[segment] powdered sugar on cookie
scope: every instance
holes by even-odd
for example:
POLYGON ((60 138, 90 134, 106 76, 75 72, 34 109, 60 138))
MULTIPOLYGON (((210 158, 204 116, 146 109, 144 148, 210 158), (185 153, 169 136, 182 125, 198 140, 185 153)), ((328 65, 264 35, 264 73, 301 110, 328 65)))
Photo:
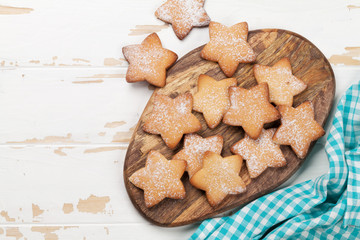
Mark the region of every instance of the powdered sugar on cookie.
POLYGON ((248 27, 246 22, 239 23, 229 27, 216 22, 211 22, 209 26, 210 42, 207 44, 205 46, 201 52, 201 57, 208 60, 218 62, 220 67, 227 77, 231 77, 235 72, 240 62, 241 63, 249 63, 255 61, 256 57, 254 52, 250 45, 247 43, 248 27))
POLYGON ((281 151, 280 146, 272 141, 272 138, 276 130, 275 128, 267 130, 263 129, 261 135, 255 140, 251 139, 248 135, 232 146, 231 151, 235 154, 242 156, 244 160, 246 160, 247 167, 251 178, 255 178, 259 176, 267 167, 281 167, 286 165, 286 160, 281 151))
POLYGON ((290 61, 288 58, 284 58, 279 61, 272 67, 265 66, 257 64, 254 67, 254 74, 256 79, 258 83, 266 82, 269 85, 270 101, 275 103, 277 105, 283 105, 292 106, 293 102, 293 97, 298 94, 302 92, 306 89, 307 85, 301 80, 293 75, 291 68, 290 61))
POLYGON ((129 45, 131 46, 127 46, 124 56, 128 61, 130 64, 129 68, 131 68, 135 65, 137 66, 141 66, 142 72, 146 74, 144 75, 151 74, 157 74, 159 73, 155 73, 159 59, 163 58, 165 55, 164 51, 161 50, 161 48, 155 47, 151 48, 145 47, 139 47, 136 45, 129 45))
POLYGON ((195 111, 202 112, 207 123, 210 128, 215 128, 221 121, 225 113, 230 107, 229 92, 229 87, 238 85, 235 78, 224 79, 220 81, 216 81, 216 80, 206 75, 200 75, 198 81, 198 92, 194 96, 194 107, 193 107, 195 111))
POLYGON ((155 14, 157 18, 168 23, 172 24, 175 33, 179 39, 183 39, 191 30, 194 27, 200 27, 209 25, 210 19, 203 7, 205 0, 169 0, 158 8, 155 14))
POLYGON ((154 107, 152 112, 147 118, 143 126, 143 130, 150 133, 155 134, 160 134, 166 144, 170 148, 174 148, 180 141, 183 135, 183 134, 196 132, 201 129, 201 124, 199 120, 191 113, 192 109, 192 95, 189 93, 185 93, 173 99, 167 96, 159 94, 155 95, 154 100, 154 107))
POLYGON ((251 138, 256 139, 261 133, 264 124, 272 122, 280 118, 280 114, 275 107, 271 105, 269 101, 267 83, 262 83, 248 90, 240 87, 232 87, 229 89, 231 106, 228 111, 224 114, 223 122, 229 125, 238 126, 242 126, 244 130, 251 138))
POLYGON ((125 58, 129 63, 128 70, 126 76, 126 80, 129 82, 147 81, 155 86, 161 87, 165 86, 166 80, 166 70, 175 63, 177 59, 177 55, 173 52, 162 47, 161 42, 156 33, 152 33, 140 44, 127 46, 123 47, 123 54, 125 58))
POLYGON ((306 101, 300 105, 296 108, 287 106, 279 106, 278 108, 281 115, 281 125, 277 130, 273 137, 273 141, 279 144, 286 145, 290 145, 296 154, 300 158, 304 158, 312 141, 316 140, 325 134, 324 129, 315 121, 314 116, 314 112, 313 107, 311 102, 306 101))
POLYGON ((175 155, 172 159, 181 159, 187 161, 187 166, 186 170, 188 173, 190 178, 199 170, 203 167, 203 157, 206 151, 211 151, 221 155, 223 144, 223 138, 219 135, 203 138, 196 134, 186 134, 184 141, 184 148, 175 155))
POLYGON ((162 155, 156 151, 151 151, 148 155, 145 167, 140 169, 133 174, 129 179, 134 185, 144 190, 144 196, 145 202, 147 207, 151 207, 163 200, 165 197, 176 199, 183 199, 185 196, 185 189, 180 179, 184 172, 186 167, 186 162, 179 160, 173 160, 169 161, 162 155))
POLYGON ((211 152, 206 152, 204 156, 203 168, 196 173, 194 175, 190 180, 191 184, 196 187, 205 191, 208 200, 211 206, 215 206, 219 204, 228 194, 238 194, 243 192, 246 190, 246 186, 239 174, 242 165, 242 161, 241 157, 237 155, 233 155, 228 157, 223 158, 218 154, 211 152))

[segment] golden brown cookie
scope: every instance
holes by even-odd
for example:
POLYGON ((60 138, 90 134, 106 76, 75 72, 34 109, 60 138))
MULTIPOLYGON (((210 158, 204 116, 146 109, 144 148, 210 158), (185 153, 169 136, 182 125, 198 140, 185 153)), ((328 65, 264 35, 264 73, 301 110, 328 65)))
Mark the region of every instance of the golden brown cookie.
POLYGON ((278 109, 281 114, 281 124, 275 133, 273 137, 273 141, 278 144, 283 145, 290 145, 296 154, 300 158, 305 158, 308 151, 310 145, 312 141, 316 140, 325 134, 324 129, 318 124, 314 118, 314 112, 312 103, 310 101, 306 101, 295 108, 287 106, 278 106, 278 109))
POLYGON ((204 154, 203 164, 203 168, 196 173, 194 175, 190 180, 191 184, 197 188, 206 191, 206 195, 209 202, 211 206, 215 206, 219 204, 228 194, 238 194, 243 192, 246 190, 246 186, 239 174, 242 164, 242 158, 238 155, 234 155, 223 158, 221 155, 209 151, 204 154))
POLYGON ((145 80, 154 86, 161 87, 165 86, 166 82, 166 70, 175 63, 178 57, 175 53, 162 47, 161 41, 156 33, 152 33, 147 37, 144 40, 141 44, 131 45, 123 47, 122 51, 125 58, 129 63, 129 66, 127 71, 126 78, 127 82, 131 83, 145 80))
POLYGON ((255 53, 247 41, 248 33, 248 26, 246 22, 242 22, 229 27, 216 22, 211 22, 209 26, 210 42, 207 44, 205 46, 201 52, 201 57, 207 60, 218 62, 220 67, 227 77, 232 77, 234 74, 240 62, 241 63, 247 63, 254 62, 256 59, 255 53))
POLYGON ((203 156, 206 151, 211 151, 221 155, 223 144, 223 137, 219 135, 211 136, 206 138, 202 138, 202 137, 196 134, 186 134, 184 140, 184 148, 175 155, 172 159, 181 159, 187 161, 187 166, 186 170, 188 173, 190 178, 198 171, 202 168, 203 162, 203 156))
POLYGON ((160 94, 156 94, 153 101, 153 109, 151 113, 147 118, 143 126, 143 131, 154 134, 160 134, 166 145, 170 148, 175 148, 182 138, 183 134, 192 133, 201 130, 201 124, 199 120, 192 114, 193 99, 191 93, 186 93, 180 95, 173 99, 167 96, 160 94))
POLYGON ((144 190, 144 198, 146 207, 150 208, 164 199, 164 198, 181 199, 185 198, 186 194, 184 186, 180 179, 182 176, 186 168, 186 162, 182 160, 167 160, 163 155, 156 151, 152 149, 148 154, 145 167, 140 169, 130 176, 129 181, 135 185, 135 186, 144 190))
POLYGON ((301 80, 293 75, 292 72, 290 61, 288 58, 283 58, 276 63, 272 67, 255 64, 254 69, 253 67, 255 77, 258 83, 266 82, 269 85, 270 101, 278 105, 283 105, 292 106, 293 102, 293 97, 298 94, 302 92, 306 89, 307 85, 301 80))
POLYGON ((231 105, 228 111, 224 114, 223 122, 229 125, 236 126, 242 126, 244 130, 251 138, 256 139, 261 133, 264 124, 272 122, 280 118, 280 115, 276 108, 269 102, 269 98, 268 87, 266 83, 262 83, 258 85, 249 89, 245 89, 240 87, 232 87, 229 89, 230 99, 231 105))
POLYGON ((205 0, 169 0, 166 2, 157 9, 155 13, 156 17, 165 22, 172 24, 173 29, 176 35, 180 40, 186 37, 193 27, 199 27, 208 26, 210 22, 210 19, 203 7, 205 0))
POLYGON ((224 79, 220 81, 218 81, 206 75, 201 74, 198 79, 198 92, 194 96, 194 104, 193 108, 195 111, 202 112, 207 124, 211 128, 215 128, 221 121, 225 113, 230 107, 229 92, 229 87, 237 85, 237 79, 233 78, 224 79))
POLYGON ((279 145, 274 143, 272 140, 272 138, 276 130, 275 128, 267 129, 268 130, 263 129, 261 135, 255 141, 247 135, 242 139, 236 143, 231 147, 231 151, 235 154, 240 155, 246 162, 247 167, 249 174, 251 178, 255 178, 259 176, 267 167, 282 167, 286 165, 286 160, 281 150, 279 145))

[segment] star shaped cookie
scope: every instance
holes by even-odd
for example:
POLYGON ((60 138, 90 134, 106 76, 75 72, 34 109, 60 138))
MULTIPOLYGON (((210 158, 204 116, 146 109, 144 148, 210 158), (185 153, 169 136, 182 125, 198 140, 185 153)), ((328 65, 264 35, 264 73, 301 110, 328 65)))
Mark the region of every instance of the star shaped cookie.
POLYGON ((306 101, 295 108, 287 106, 278 106, 278 109, 281 115, 281 124, 275 133, 273 137, 273 141, 278 144, 285 145, 290 145, 296 154, 300 158, 305 158, 309 148, 311 142, 316 140, 325 134, 324 129, 318 124, 314 118, 314 112, 312 103, 310 101, 306 101))
POLYGON ((202 138, 202 137, 196 134, 186 134, 184 140, 184 148, 175 155, 172 159, 181 159, 187 161, 187 166, 186 170, 188 173, 190 178, 198 171, 202 168, 203 162, 203 157, 206 151, 212 151, 220 155, 222 150, 223 144, 223 137, 219 135, 211 136, 206 138, 202 138))
POLYGON ((242 22, 229 27, 216 22, 211 22, 209 26, 210 42, 207 44, 205 46, 201 52, 201 57, 207 60, 218 62, 220 67, 227 77, 232 77, 234 74, 240 62, 241 63, 247 63, 254 62, 256 59, 255 53, 247 41, 248 33, 248 26, 246 22, 242 22))
POLYGON ((230 107, 229 92, 229 87, 237 85, 237 79, 233 78, 224 79, 220 81, 218 81, 206 75, 201 74, 198 79, 198 92, 194 96, 194 104, 193 108, 195 111, 202 112, 207 124, 211 128, 215 128, 221 121, 225 113, 230 107))
POLYGON ((229 125, 236 126, 242 126, 247 135, 254 139, 258 138, 261 133, 264 124, 272 122, 280 118, 280 114, 276 108, 269 102, 269 98, 268 87, 266 83, 262 83, 258 85, 249 89, 245 89, 240 87, 230 87, 229 91, 230 97, 230 101, 231 105, 229 109, 225 114, 223 120, 224 123, 229 125))
POLYGON ((270 96, 270 101, 278 105, 283 105, 292 106, 293 102, 293 97, 298 94, 302 92, 306 89, 307 85, 301 80, 293 75, 292 72, 290 61, 288 58, 283 58, 276 63, 272 67, 255 64, 254 69, 253 67, 255 77, 258 83, 264 82, 268 83, 270 96))
POLYGON ((122 51, 125 58, 129 63, 129 65, 126 76, 126 81, 130 83, 134 82, 143 81, 145 80, 154 86, 161 87, 165 86, 166 82, 166 70, 175 63, 178 57, 175 53, 162 47, 161 41, 156 33, 153 33, 146 37, 141 44, 131 45, 123 47, 122 51))
POLYGON ((192 133, 201 130, 201 124, 199 120, 191 113, 193 104, 193 99, 191 93, 186 93, 178 96, 174 99, 164 95, 160 94, 156 94, 153 101, 153 108, 152 112, 148 116, 143 126, 143 131, 154 134, 160 134, 166 145, 170 148, 175 148, 182 138, 183 134, 192 133))
POLYGON ((209 202, 211 206, 215 206, 219 204, 228 194, 238 194, 243 192, 246 190, 246 186, 239 174, 242 164, 242 160, 240 156, 236 155, 229 156, 224 158, 220 155, 212 152, 206 152, 204 155, 203 164, 203 168, 196 173, 194 175, 190 180, 191 184, 197 188, 206 191, 206 195, 209 202))
POLYGON ((281 150, 279 145, 274 143, 272 140, 272 138, 276 130, 277 129, 273 128, 267 130, 263 129, 261 134, 258 139, 254 140, 247 135, 242 139, 236 143, 231 147, 231 151, 235 154, 240 155, 246 162, 247 167, 249 174, 251 178, 255 178, 259 176, 267 167, 282 167, 286 165, 286 160, 281 150))
POLYGON ((186 37, 193 27, 199 27, 208 26, 210 22, 210 19, 203 7, 205 0, 168 0, 155 11, 155 16, 164 22, 172 24, 173 29, 177 37, 181 40, 186 37))
POLYGON ((144 190, 144 198, 146 207, 150 208, 158 203, 164 199, 164 198, 181 199, 185 198, 186 192, 183 184, 180 179, 185 171, 186 166, 186 162, 182 160, 167 160, 163 155, 156 151, 152 150, 148 154, 145 167, 140 169, 130 176, 129 181, 135 185, 135 186, 144 190))

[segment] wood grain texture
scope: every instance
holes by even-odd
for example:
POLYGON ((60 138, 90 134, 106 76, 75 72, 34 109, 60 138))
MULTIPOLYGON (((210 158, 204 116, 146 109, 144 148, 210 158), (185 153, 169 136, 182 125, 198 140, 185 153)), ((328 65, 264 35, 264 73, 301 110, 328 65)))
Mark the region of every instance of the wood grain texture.
MULTIPOLYGON (((28 8, 35 9, 27 14, 5 15, 0 15, 3 19, 0 25, 1 38, 0 65, 9 68, 18 67, 51 68, 71 68, 126 67, 126 61, 119 61, 121 57, 121 48, 127 45, 139 43, 146 37, 146 30, 158 31, 159 27, 150 26, 160 26, 164 23, 153 16, 155 11, 165 0, 159 0, 150 1, 144 0, 135 0, 130 2, 125 0, 109 0, 105 2, 100 0, 93 0, 91 5, 87 0, 70 1, 66 0, 58 2, 17 0, 13 1, 2 2, 1 5, 9 5, 13 7, 28 8), (132 29, 140 29, 144 35, 129 35, 132 29), (77 62, 72 59, 83 59, 89 62, 77 62)), ((206 1, 205 8, 210 17, 215 20, 229 26, 241 21, 248 21, 250 29, 256 29, 273 27, 287 29, 300 33, 309 38, 316 44, 321 47, 322 52, 328 57, 345 53, 344 47, 359 46, 360 31, 352 31, 359 28, 360 19, 359 8, 348 9, 348 5, 359 6, 359 0, 335 0, 330 2, 325 0, 313 1, 309 0, 297 1, 290 1, 281 0, 276 2, 263 0, 251 1, 223 0, 225 1, 206 1), (314 13, 318 14, 315 25, 303 19, 313 19, 314 13), (275 11, 277 14, 268 14, 275 11)), ((191 50, 205 43, 208 39, 208 28, 194 28, 184 41, 179 41, 174 34, 171 26, 157 32, 165 48, 175 51, 181 57, 191 50)))
MULTIPOLYGON (((128 149, 124 165, 124 180, 129 195, 135 207, 149 220, 157 225, 170 227, 188 224, 204 219, 246 203, 267 193, 284 182, 295 173, 295 172, 305 160, 298 159, 289 146, 280 146, 287 160, 287 166, 282 168, 269 168, 259 177, 251 180, 244 164, 240 174, 247 185, 247 191, 243 194, 228 196, 224 201, 214 208, 208 205, 204 192, 191 186, 187 174, 182 177, 187 193, 186 199, 181 200, 165 199, 157 205, 149 209, 144 205, 143 191, 137 188, 128 181, 128 177, 145 165, 146 157, 150 150, 156 149, 169 159, 183 147, 181 143, 174 151, 167 148, 160 136, 146 133, 142 130, 142 124, 152 109, 153 94, 140 119, 128 149)), ((294 98, 294 106, 297 106, 306 100, 312 101, 315 109, 315 120, 324 125, 332 105, 335 89, 335 78, 330 65, 324 56, 311 42, 299 35, 285 30, 267 29, 265 30, 257 30, 249 32, 249 41, 257 56, 256 63, 264 65, 272 65, 283 57, 288 57, 292 63, 293 74, 307 83, 308 87, 304 92, 294 98)), ((200 52, 203 46, 193 50, 177 62, 168 72, 167 84, 164 88, 155 90, 155 93, 161 93, 174 97, 185 92, 195 93, 197 89, 196 84, 199 74, 206 74, 218 80, 226 78, 216 63, 201 59, 200 52)), ((224 147, 222 152, 223 156, 231 155, 230 147, 244 136, 243 128, 228 126, 223 123, 212 130, 207 127, 202 114, 195 113, 202 123, 202 130, 197 133, 204 137, 219 134, 224 137, 224 147)), ((241 87, 249 88, 257 84, 253 74, 253 64, 240 64, 234 76, 241 87)), ((278 122, 270 125, 278 126, 278 122)))
POLYGON ((34 10, 31 8, 16 7, 0 5, 0 16, 1 14, 8 15, 12 15, 25 14, 29 13, 34 10))

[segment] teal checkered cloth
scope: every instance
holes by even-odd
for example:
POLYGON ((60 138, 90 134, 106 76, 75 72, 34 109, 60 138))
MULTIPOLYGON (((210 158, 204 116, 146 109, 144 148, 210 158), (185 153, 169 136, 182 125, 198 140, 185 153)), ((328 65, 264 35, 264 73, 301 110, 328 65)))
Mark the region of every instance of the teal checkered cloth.
POLYGON ((233 215, 228 217, 210 219, 204 221, 190 239, 289 239, 360 239, 360 82, 349 88, 339 102, 325 148, 329 162, 329 173, 322 176, 266 195, 250 203, 233 215))

